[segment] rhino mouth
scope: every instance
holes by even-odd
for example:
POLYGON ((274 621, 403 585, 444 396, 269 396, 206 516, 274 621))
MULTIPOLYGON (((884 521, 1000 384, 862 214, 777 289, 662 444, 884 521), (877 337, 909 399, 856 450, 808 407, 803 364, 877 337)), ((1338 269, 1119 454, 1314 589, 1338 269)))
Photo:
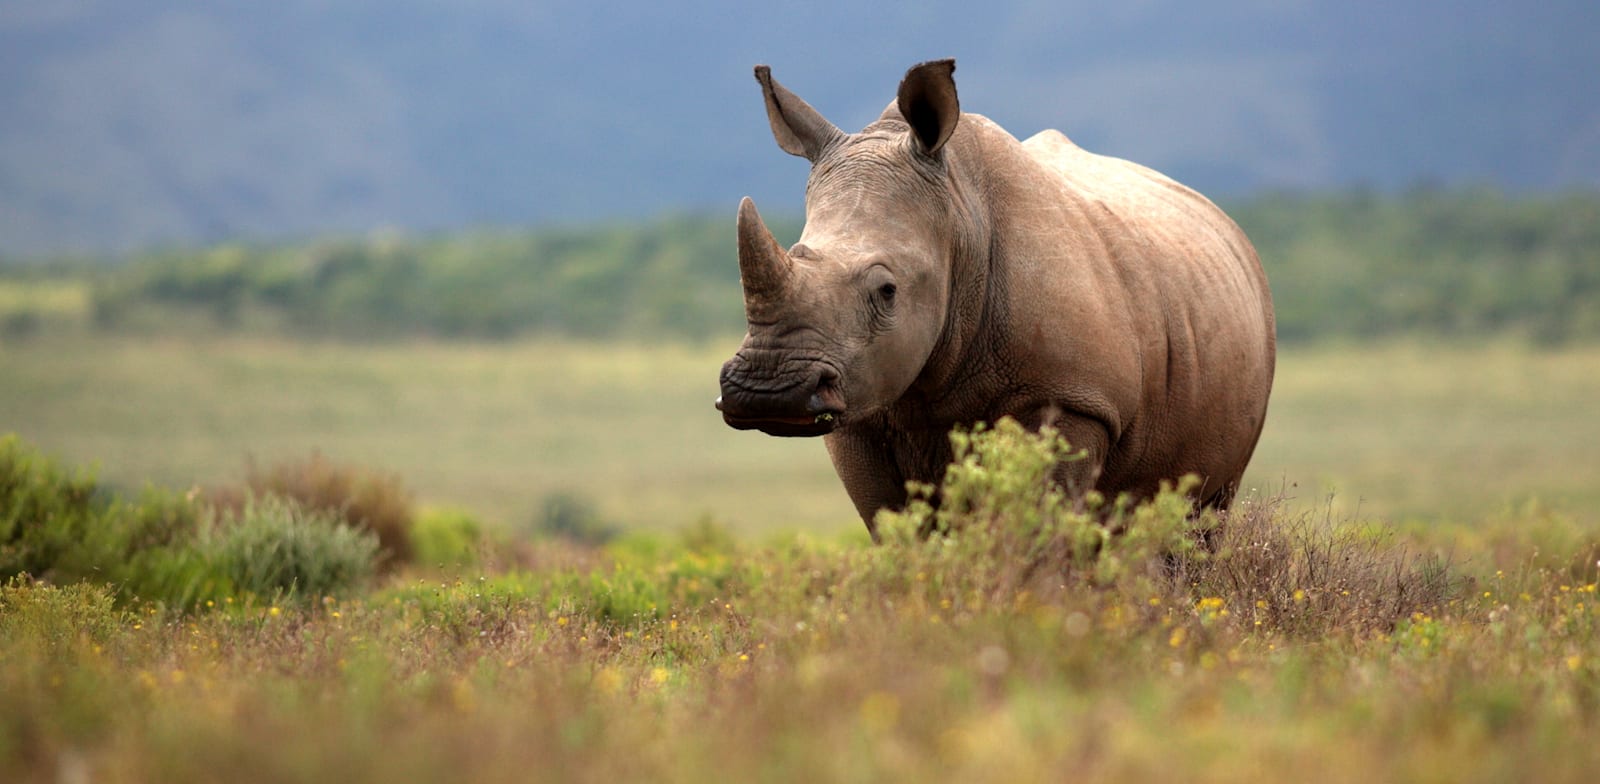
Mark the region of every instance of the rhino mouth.
POLYGON ((825 435, 833 431, 837 425, 838 417, 828 414, 819 414, 809 418, 803 417, 761 417, 749 418, 737 417, 724 412, 724 422, 735 429, 746 430, 758 430, 769 435, 784 437, 813 437, 825 435))
POLYGON ((726 425, 741 430, 758 430, 769 435, 785 437, 814 437, 828 434, 841 424, 845 410, 842 397, 833 383, 824 383, 796 410, 786 411, 765 406, 756 401, 740 398, 738 403, 719 395, 714 406, 721 411, 726 425))

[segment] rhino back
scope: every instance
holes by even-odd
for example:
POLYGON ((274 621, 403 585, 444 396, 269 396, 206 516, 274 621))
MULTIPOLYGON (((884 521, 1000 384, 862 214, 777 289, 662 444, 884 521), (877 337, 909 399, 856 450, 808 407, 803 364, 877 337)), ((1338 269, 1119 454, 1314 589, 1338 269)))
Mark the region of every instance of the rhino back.
MULTIPOLYGON (((1113 442, 1103 473, 1114 485, 1145 486, 1182 472, 1197 472, 1219 482, 1237 482, 1260 434, 1273 372, 1275 348, 1273 316, 1266 281, 1253 247, 1233 221, 1202 195, 1144 166, 1082 150, 1057 131, 1044 131, 1009 149, 989 144, 1013 187, 996 190, 995 228, 1003 237, 995 269, 1008 279, 1002 294, 1012 318, 1006 350, 1027 379, 1019 379, 1025 388, 1049 387, 1065 401, 1080 401, 1090 414, 1107 420, 1113 442)), ((999 130, 985 120, 976 130, 999 130)))

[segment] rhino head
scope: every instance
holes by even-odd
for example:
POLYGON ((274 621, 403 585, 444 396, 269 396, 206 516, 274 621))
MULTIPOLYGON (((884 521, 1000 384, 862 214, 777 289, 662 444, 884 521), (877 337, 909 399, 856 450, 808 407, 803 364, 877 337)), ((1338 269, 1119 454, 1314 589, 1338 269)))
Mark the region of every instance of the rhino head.
POLYGON ((735 356, 722 366, 717 406, 729 426, 783 436, 818 436, 878 412, 900 398, 920 375, 944 333, 950 297, 951 271, 961 238, 958 191, 951 188, 944 149, 961 117, 949 59, 914 66, 901 82, 897 98, 878 120, 858 134, 845 134, 805 102, 773 80, 766 65, 756 68, 773 134, 782 150, 812 162, 806 193, 806 224, 798 243, 786 250, 773 238, 748 196, 740 204, 737 221, 738 251, 748 332, 735 356))

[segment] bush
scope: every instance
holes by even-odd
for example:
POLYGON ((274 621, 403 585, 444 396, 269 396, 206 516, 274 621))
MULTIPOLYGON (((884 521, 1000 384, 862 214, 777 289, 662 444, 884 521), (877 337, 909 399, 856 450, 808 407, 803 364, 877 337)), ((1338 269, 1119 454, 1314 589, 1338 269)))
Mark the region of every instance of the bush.
POLYGON ((112 593, 103 585, 79 584, 60 587, 41 584, 27 575, 9 577, 0 587, 0 637, 9 640, 30 640, 42 644, 48 653, 59 653, 81 638, 103 644, 125 619, 125 613, 116 609, 112 593))
POLYGON ((212 492, 212 504, 225 513, 240 514, 251 497, 274 496, 290 500, 304 509, 325 512, 340 519, 352 527, 373 532, 377 538, 383 558, 381 566, 388 567, 411 562, 414 556, 410 533, 413 526, 412 499, 397 475, 335 463, 316 453, 306 460, 279 463, 265 469, 250 464, 243 487, 223 488, 212 492))
POLYGON ((226 514, 204 536, 199 547, 204 557, 239 596, 264 598, 285 597, 308 599, 345 593, 371 577, 380 547, 374 533, 353 528, 325 510, 307 509, 285 499, 265 497, 248 499, 239 511, 226 514))
POLYGON ((206 601, 244 594, 264 597, 291 594, 318 596, 345 591, 373 573, 378 546, 374 533, 353 528, 327 510, 310 510, 273 496, 256 501, 247 495, 237 508, 218 513, 183 495, 149 488, 133 503, 108 494, 87 474, 68 471, 11 435, 0 440, 0 580, 24 575, 62 585, 81 583, 109 585, 118 599, 150 601, 187 609, 206 601))
POLYGON ((531 533, 536 536, 560 539, 579 544, 598 546, 615 539, 621 532, 619 527, 603 519, 591 501, 580 495, 559 491, 545 497, 541 513, 534 522, 531 533))
POLYGON ((485 529, 478 520, 465 511, 445 509, 424 511, 416 516, 410 535, 416 563, 430 566, 470 566, 479 562, 482 549, 487 545, 485 529))
POLYGON ((903 512, 881 512, 876 521, 885 546, 872 553, 861 578, 890 593, 930 592, 945 601, 990 604, 1074 592, 1111 593, 1129 606, 1191 606, 1211 620, 1230 616, 1258 630, 1312 636, 1332 628, 1387 630, 1414 613, 1439 606, 1455 594, 1458 586, 1441 560, 1394 549, 1392 532, 1318 526, 1307 516, 1285 521, 1275 501, 1245 501, 1228 512, 1196 511, 1188 495, 1198 481, 1191 477, 1164 487, 1153 499, 1132 506, 1122 499, 1109 503, 1092 492, 1076 498, 1050 481, 1051 468, 1073 452, 1054 432, 1030 433, 1009 418, 994 425, 951 434, 954 459, 939 487, 912 486, 912 499, 903 512))
POLYGON ((86 473, 71 473, 12 436, 0 441, 0 578, 26 574, 56 583, 93 582, 113 585, 117 596, 126 599, 136 598, 189 607, 207 597, 226 594, 226 582, 194 548, 196 538, 205 521, 205 510, 186 496, 149 488, 133 503, 108 494, 86 473))
POLYGON ((892 573, 908 569, 957 585, 962 593, 998 600, 1026 589, 1109 586, 1148 592, 1167 572, 1166 558, 1194 552, 1199 528, 1213 523, 1209 518, 1191 517, 1187 493, 1193 480, 1163 488, 1154 500, 1132 507, 1122 500, 1108 505, 1098 493, 1072 495, 1050 478, 1057 463, 1078 458, 1071 446, 1051 429, 1035 435, 1008 417, 989 427, 982 424, 950 434, 954 458, 939 486, 912 483, 910 501, 902 512, 880 512, 875 521, 882 541, 889 546, 892 573))
POLYGON ((104 522, 110 511, 99 496, 97 484, 91 475, 67 471, 11 434, 0 440, 0 579, 26 573, 39 577, 81 579, 113 565, 121 554, 106 535, 109 526, 104 522))

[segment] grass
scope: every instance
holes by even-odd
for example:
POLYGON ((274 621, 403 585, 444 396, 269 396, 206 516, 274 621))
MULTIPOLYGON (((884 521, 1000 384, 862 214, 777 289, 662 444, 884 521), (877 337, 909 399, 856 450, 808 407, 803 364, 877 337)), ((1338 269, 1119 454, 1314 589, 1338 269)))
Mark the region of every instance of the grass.
MULTIPOLYGON (((874 548, 845 514, 804 517, 802 467, 758 462, 767 451, 822 465, 815 492, 843 502, 816 444, 725 433, 712 416, 673 416, 704 400, 720 349, 598 349, 567 344, 379 349, 224 341, 195 344, 36 344, 6 351, 3 408, 36 428, 17 427, 53 451, 123 445, 101 471, 130 486, 170 469, 183 485, 242 475, 241 442, 262 459, 302 459, 310 447, 417 479, 422 502, 468 502, 485 476, 532 474, 503 498, 574 488, 623 515, 637 488, 677 477, 677 496, 606 544, 517 537, 443 569, 408 565, 340 595, 225 594, 189 609, 119 597, 115 585, 15 578, 0 585, 0 782, 345 781, 1282 781, 1287 770, 1299 781, 1592 781, 1600 770, 1600 534, 1591 475, 1563 474, 1563 463, 1592 458, 1582 386, 1596 373, 1595 350, 1331 349, 1286 358, 1261 460, 1300 481, 1298 503, 1255 496, 1223 520, 1190 520, 1176 495, 1104 519, 1032 482, 1052 450, 1000 427, 967 443, 941 495, 961 503, 930 521, 930 509, 882 518, 885 544, 874 548), (1316 501, 1326 483, 1373 487, 1397 469, 1419 486, 1374 499, 1359 521, 1316 501), (1475 431, 1487 450, 1522 450, 1536 470, 1456 478, 1475 431), (675 435, 707 429, 731 450, 690 479, 675 435), (590 426, 546 451, 514 447, 561 435, 524 420, 531 409, 590 426), (1372 516, 1380 503, 1402 520, 1429 518, 1429 498, 1447 498, 1449 525, 1386 525, 1372 516), (1196 527, 1222 522, 1215 554, 1192 548, 1196 527), (708 508, 746 533, 687 523, 708 508), (430 468, 466 465, 467 471, 428 486, 430 468), (1540 508, 1514 501, 1546 490, 1561 500, 1540 508), (769 480, 726 488, 714 478, 762 475, 769 480), (909 534, 928 524, 948 533, 925 540, 909 534), (203 458, 173 459, 183 442, 203 458)), ((474 553, 472 519, 413 516, 413 540, 430 550, 474 553)))
MULTIPOLYGON (((549 342, 362 346, 234 338, 197 341, 63 338, 26 341, 0 347, 0 430, 8 430, 69 461, 98 465, 100 479, 133 489, 148 481, 171 487, 210 486, 237 476, 251 458, 264 465, 304 459, 313 453, 397 473, 425 504, 464 507, 513 528, 536 525, 553 495, 582 498, 606 521, 631 529, 671 531, 706 515, 746 535, 798 529, 829 533, 860 527, 819 442, 771 438, 724 428, 712 407, 718 367, 734 348, 732 342, 651 346, 549 342)), ((1305 508, 1325 508, 1331 494, 1335 514, 1475 523, 1537 501, 1564 513, 1593 519, 1600 505, 1600 408, 1591 401, 1600 384, 1600 347, 1533 351, 1513 345, 1451 346, 1402 344, 1294 349, 1282 355, 1269 419, 1246 485, 1270 492, 1284 490, 1305 508)))
POLYGON ((547 343, 496 345, 423 344, 381 347, 229 339, 213 341, 46 341, 6 347, 0 357, 8 371, 0 377, 0 429, 14 430, 43 449, 72 461, 98 464, 101 479, 133 488, 147 481, 178 487, 212 485, 238 475, 249 457, 264 465, 305 458, 315 449, 332 459, 396 471, 425 503, 462 506, 515 527, 535 523, 551 494, 576 494, 592 500, 603 516, 634 528, 671 530, 706 514, 748 533, 791 527, 859 527, 818 442, 784 441, 731 431, 714 411, 717 367, 732 347, 624 346, 547 343))
POLYGON ((1322 507, 1331 495, 1335 514, 1468 523, 1505 516, 1506 512, 1538 503, 1593 520, 1600 519, 1600 410, 1594 392, 1600 388, 1600 347, 1536 351, 1511 343, 1465 346, 1401 343, 1378 346, 1329 347, 1285 352, 1281 357, 1266 429, 1245 483, 1274 491, 1289 483, 1291 494, 1322 507))
POLYGON ((756 544, 696 527, 679 536, 633 532, 597 549, 561 540, 528 541, 511 569, 394 575, 360 595, 295 604, 243 600, 185 614, 158 605, 120 604, 95 584, 46 585, 19 577, 0 588, 0 781, 418 781, 1218 781, 1350 781, 1590 781, 1600 768, 1600 597, 1600 526, 1492 517, 1479 525, 1490 537, 1457 541, 1442 527, 1404 537, 1368 527, 1334 526, 1263 499, 1241 505, 1224 521, 1215 555, 1185 546, 1197 526, 1176 494, 1129 513, 1140 535, 1104 538, 1101 519, 1030 479, 1049 450, 1002 428, 971 442, 970 460, 947 478, 943 495, 965 499, 961 513, 940 515, 942 537, 911 537, 926 511, 884 518, 884 546, 790 534, 756 544))

